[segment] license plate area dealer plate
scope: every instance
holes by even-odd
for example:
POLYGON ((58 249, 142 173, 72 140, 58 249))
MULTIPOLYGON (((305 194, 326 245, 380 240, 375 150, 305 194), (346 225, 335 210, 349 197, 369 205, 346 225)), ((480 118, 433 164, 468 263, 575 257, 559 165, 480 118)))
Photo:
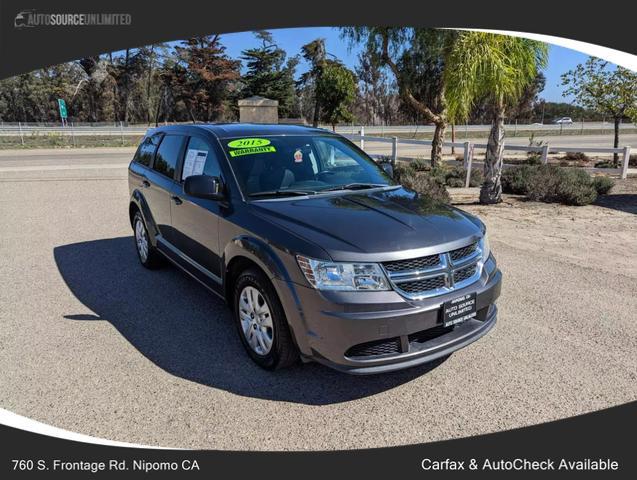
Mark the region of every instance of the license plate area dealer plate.
POLYGON ((443 305, 443 325, 446 327, 458 324, 477 316, 476 303, 476 293, 471 293, 456 298, 446 302, 443 305))

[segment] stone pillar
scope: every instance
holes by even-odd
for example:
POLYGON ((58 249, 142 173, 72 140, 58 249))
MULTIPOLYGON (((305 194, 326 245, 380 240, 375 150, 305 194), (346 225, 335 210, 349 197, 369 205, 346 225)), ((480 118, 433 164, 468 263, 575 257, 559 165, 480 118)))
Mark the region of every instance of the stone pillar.
POLYGON ((245 123, 276 124, 278 123, 278 101, 258 96, 253 96, 238 101, 240 116, 240 122, 245 123))

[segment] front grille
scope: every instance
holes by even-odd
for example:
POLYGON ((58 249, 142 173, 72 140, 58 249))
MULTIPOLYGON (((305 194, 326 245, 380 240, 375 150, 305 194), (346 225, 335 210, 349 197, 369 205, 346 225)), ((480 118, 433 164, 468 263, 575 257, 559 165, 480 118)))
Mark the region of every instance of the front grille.
POLYGON ((400 338, 395 338, 368 342, 354 346, 347 350, 345 356, 350 358, 357 357, 365 357, 396 354, 400 354, 401 352, 400 338))
POLYGON ((468 246, 458 249, 449 252, 449 255, 452 261, 456 262, 474 253, 477 247, 477 242, 468 246))
POLYGON ((420 299, 433 296, 454 289, 456 284, 462 282, 466 284, 478 279, 481 273, 479 242, 475 242, 467 246, 444 253, 409 259, 385 262, 383 266, 393 287, 404 296, 413 299, 420 299))
POLYGON ((419 280, 404 282, 400 283, 399 286, 400 290, 409 293, 416 293, 429 290, 433 290, 441 288, 445 286, 445 279, 444 274, 436 277, 419 280))
POLYGON ((423 343, 430 340, 438 337, 452 331, 454 327, 453 326, 447 327, 442 326, 444 325, 438 325, 438 326, 417 332, 409 335, 408 338, 409 343, 423 343))
POLYGON ((385 269, 389 272, 397 272, 409 270, 421 270, 426 268, 433 267, 440 264, 440 255, 430 255, 430 256, 384 263, 385 269))
POLYGON ((454 275, 454 283, 458 283, 467 279, 471 277, 475 274, 477 266, 474 264, 467 267, 458 270, 454 272, 453 277, 454 275))

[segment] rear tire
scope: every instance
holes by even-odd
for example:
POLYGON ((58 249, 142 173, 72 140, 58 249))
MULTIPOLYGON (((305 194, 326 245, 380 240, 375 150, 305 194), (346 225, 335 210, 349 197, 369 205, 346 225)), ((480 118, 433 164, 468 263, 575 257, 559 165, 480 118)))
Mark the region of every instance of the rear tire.
POLYGON ((146 224, 140 212, 138 210, 133 217, 133 224, 134 238, 136 249, 140 262, 145 268, 152 269, 157 269, 162 265, 163 260, 158 250, 151 244, 146 224))
POLYGON ((252 268, 241 273, 235 282, 233 300, 235 321, 242 344, 253 361, 263 368, 269 370, 274 370, 287 367, 297 362, 299 357, 298 349, 294 343, 288 326, 286 317, 278 296, 270 282, 260 270, 252 268))

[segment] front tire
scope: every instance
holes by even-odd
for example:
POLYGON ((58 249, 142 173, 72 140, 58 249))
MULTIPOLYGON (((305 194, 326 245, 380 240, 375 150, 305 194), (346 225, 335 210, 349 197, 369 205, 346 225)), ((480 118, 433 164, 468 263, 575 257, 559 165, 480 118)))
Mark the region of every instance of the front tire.
POLYGON ((155 269, 161 266, 162 262, 161 254, 157 250, 151 243, 146 224, 140 212, 138 210, 133 217, 133 227, 136 250, 141 264, 146 268, 151 269, 155 269))
POLYGON ((292 339, 284 312, 277 295, 268 279, 258 269, 248 269, 239 275, 236 281, 234 291, 234 315, 236 324, 241 341, 249 356, 261 367, 268 370, 273 370, 286 367, 295 363, 299 359, 298 351, 292 339))

